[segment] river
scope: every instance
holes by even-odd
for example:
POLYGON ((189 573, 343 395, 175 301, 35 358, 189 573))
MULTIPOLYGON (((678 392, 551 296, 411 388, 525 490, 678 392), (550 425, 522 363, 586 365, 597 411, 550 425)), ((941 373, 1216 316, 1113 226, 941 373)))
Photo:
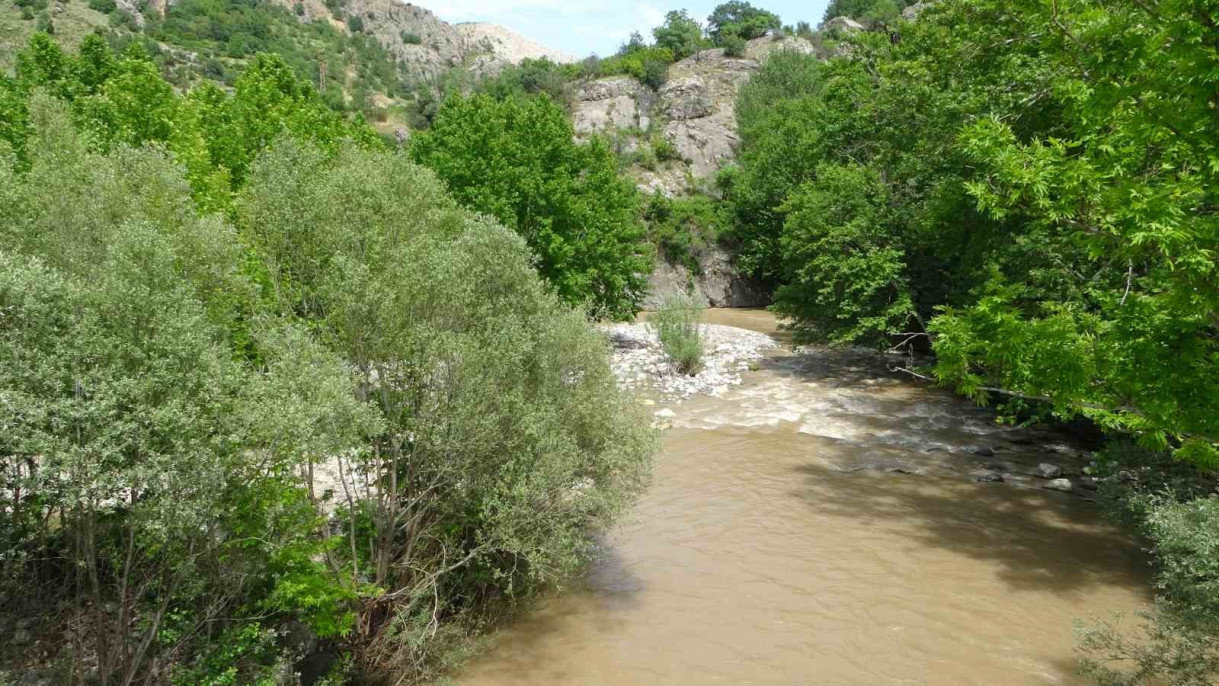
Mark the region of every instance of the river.
MULTIPOLYGON (((629 515, 604 541, 604 553, 575 587, 543 601, 494 637, 489 653, 473 662, 457 681, 468 686, 770 684, 1081 684, 1073 651, 1072 620, 1143 608, 1149 603, 1146 559, 1132 541, 1105 523, 1085 496, 1043 490, 1029 472, 1047 460, 1071 472, 1085 461, 1069 435, 997 426, 989 413, 945 392, 899 377, 879 356, 839 351, 798 355, 783 350, 768 357, 737 386, 719 398, 700 397, 669 406, 675 412, 656 463, 653 484, 629 515), (983 472, 1004 472, 1009 483, 977 483, 974 477, 983 472)), ((773 333, 771 315, 757 311, 711 311, 708 321, 773 333)))

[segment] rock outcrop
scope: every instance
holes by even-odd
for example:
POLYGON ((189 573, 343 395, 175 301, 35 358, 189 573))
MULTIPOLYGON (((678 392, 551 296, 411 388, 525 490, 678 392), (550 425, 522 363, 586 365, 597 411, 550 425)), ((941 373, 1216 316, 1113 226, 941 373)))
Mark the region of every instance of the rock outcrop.
POLYGON ((578 88, 572 113, 573 123, 577 135, 605 134, 628 129, 646 130, 650 125, 650 118, 655 96, 650 90, 630 76, 615 76, 586 82, 578 88))
POLYGON ((848 17, 839 16, 825 23, 822 30, 833 35, 838 35, 856 32, 861 32, 866 30, 865 26, 858 22, 848 17))
POLYGON ((513 32, 505 27, 494 24, 480 22, 458 23, 455 28, 465 41, 467 52, 479 52, 491 55, 497 60, 515 65, 526 59, 540 59, 545 58, 557 63, 569 63, 577 61, 575 57, 561 51, 550 48, 513 32))
MULTIPOLYGON (((632 152, 662 136, 675 149, 680 160, 633 167, 628 170, 642 192, 672 196, 686 194, 693 185, 709 181, 723 165, 733 160, 740 142, 734 105, 741 87, 773 52, 788 49, 810 54, 814 47, 804 39, 769 36, 750 41, 743 56, 731 58, 721 49, 705 50, 669 66, 665 83, 656 91, 629 76, 615 76, 586 81, 576 88, 571 109, 574 128, 580 139, 596 134, 610 135, 622 152, 632 152)), ((703 251, 698 257, 700 269, 694 274, 684 265, 658 260, 650 279, 650 289, 644 307, 653 309, 669 295, 690 292, 702 303, 715 307, 754 307, 769 304, 769 294, 765 286, 737 274, 728 253, 719 247, 703 251)))
POLYGON ((769 291, 760 283, 739 274, 735 269, 730 254, 720 247, 711 247, 698 256, 701 273, 692 273, 685 265, 669 263, 658 257, 649 279, 649 291, 644 303, 644 309, 654 310, 669 296, 686 293, 690 294, 701 304, 713 307, 760 307, 770 304, 769 291))
MULTIPOLYGON (((322 0, 301 0, 301 21, 325 20, 344 32, 349 30, 344 18, 356 16, 361 17, 365 33, 375 38, 403 67, 406 73, 417 79, 428 79, 455 67, 465 67, 476 73, 494 73, 507 64, 517 64, 527 58, 539 59, 544 57, 559 62, 571 62, 575 58, 519 35, 502 26, 485 23, 451 24, 440 19, 428 9, 396 0, 345 0, 342 12, 343 20, 336 18, 322 0)), ((275 0, 295 12, 296 0, 275 0)))
MULTIPOLYGON (((679 169, 633 170, 640 187, 645 192, 660 191, 671 196, 685 192, 690 182, 711 178, 721 166, 734 158, 739 141, 735 112, 736 99, 741 87, 769 55, 778 50, 795 50, 811 54, 813 46, 803 39, 766 36, 750 41, 742 57, 729 57, 720 49, 704 50, 670 66, 665 83, 658 91, 653 91, 629 76, 615 76, 586 82, 577 89, 572 109, 576 134, 609 133, 629 139, 650 131, 657 131, 675 147, 683 162, 679 169)), ((628 140, 622 144, 629 151, 640 142, 628 140)))
POLYGON ((930 4, 926 2, 918 2, 903 9, 902 14, 903 19, 909 21, 913 21, 917 20, 919 16, 930 4))

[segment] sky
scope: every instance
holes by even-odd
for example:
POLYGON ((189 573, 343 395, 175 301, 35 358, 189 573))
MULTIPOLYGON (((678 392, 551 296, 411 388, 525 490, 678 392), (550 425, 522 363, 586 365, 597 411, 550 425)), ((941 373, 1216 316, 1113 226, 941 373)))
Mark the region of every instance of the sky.
MULTIPOLYGON (((703 22, 720 0, 518 0, 409 0, 414 4, 429 9, 442 19, 452 23, 477 21, 498 24, 546 46, 580 57, 594 53, 604 56, 615 52, 633 31, 639 31, 650 40, 652 28, 662 23, 667 12, 673 9, 687 9, 693 17, 703 22)), ((755 0, 751 3, 777 13, 787 25, 806 20, 816 26, 829 0, 755 0)))

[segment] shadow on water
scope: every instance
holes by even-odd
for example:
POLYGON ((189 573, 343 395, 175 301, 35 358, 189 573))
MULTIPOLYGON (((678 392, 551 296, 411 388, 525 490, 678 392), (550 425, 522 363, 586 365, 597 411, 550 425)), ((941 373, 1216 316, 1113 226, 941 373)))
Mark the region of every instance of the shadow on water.
POLYGON ((1094 506, 1066 495, 999 484, 946 483, 940 479, 900 474, 844 473, 816 465, 799 465, 793 470, 804 478, 793 494, 819 515, 847 519, 874 527, 896 530, 919 545, 944 549, 976 559, 999 563, 998 577, 1015 590, 1036 590, 1062 594, 1072 594, 1094 585, 1144 586, 1139 581, 1146 576, 1147 559, 1123 533, 1102 523, 1094 506))

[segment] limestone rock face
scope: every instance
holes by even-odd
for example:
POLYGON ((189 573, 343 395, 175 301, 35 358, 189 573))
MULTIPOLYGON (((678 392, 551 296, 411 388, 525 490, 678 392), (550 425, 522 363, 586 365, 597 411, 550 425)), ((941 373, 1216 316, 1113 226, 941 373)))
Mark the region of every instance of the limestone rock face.
POLYGON ((672 265, 658 258, 649 279, 649 293, 644 302, 644 309, 655 309, 669 296, 690 292, 699 303, 712 307, 758 307, 768 305, 770 300, 767 290, 759 283, 736 272, 729 254, 720 247, 712 247, 697 257, 702 274, 692 274, 683 264, 672 265))
POLYGON ((519 35, 502 26, 480 22, 459 23, 454 27, 465 40, 467 52, 480 51, 493 56, 500 61, 512 64, 518 64, 525 59, 540 59, 545 58, 557 63, 569 63, 577 61, 575 57, 561 51, 552 49, 534 41, 519 35))
POLYGON ((660 94, 667 106, 665 111, 671 120, 685 120, 706 117, 713 113, 715 108, 702 78, 698 76, 690 76, 685 78, 668 82, 662 87, 660 94))
MULTIPOLYGON (((327 20, 338 29, 347 32, 346 18, 356 16, 362 19, 365 33, 375 38, 403 67, 406 73, 417 79, 431 78, 453 67, 465 67, 475 74, 494 74, 506 64, 517 64, 526 58, 539 59, 544 57, 557 62, 572 62, 574 58, 559 51, 548 48, 498 25, 483 23, 451 24, 440 19, 428 9, 397 0, 347 0, 343 12, 344 20, 336 19, 321 0, 302 0, 301 21, 327 20), (403 34, 412 34, 421 40, 417 45, 403 41, 403 34)), ((294 11, 297 0, 273 0, 294 11)), ((134 4, 137 0, 118 0, 134 4)), ((155 0, 170 4, 174 0, 155 0)))
POLYGON ((578 136, 609 132, 626 129, 646 129, 650 123, 649 116, 652 102, 647 88, 630 76, 615 76, 589 82, 581 86, 577 93, 572 113, 574 128, 578 136))
POLYGON ((825 23, 823 29, 828 32, 843 34, 843 33, 860 32, 866 30, 864 26, 858 22, 847 17, 838 16, 825 23))
MULTIPOLYGON (((810 54, 814 47, 804 39, 768 37, 750 40, 742 57, 727 57, 722 49, 704 50, 670 66, 665 83, 656 93, 629 76, 616 76, 586 82, 576 90, 573 108, 573 122, 578 137, 613 132, 630 136, 654 127, 675 147, 682 161, 680 170, 662 166, 651 170, 635 169, 633 174, 643 192, 659 191, 667 195, 680 194, 688 190, 689 181, 710 179, 723 164, 733 159, 740 142, 735 114, 735 104, 740 88, 773 52, 788 49, 810 54)), ((623 150, 632 150, 639 141, 626 141, 623 150)))

